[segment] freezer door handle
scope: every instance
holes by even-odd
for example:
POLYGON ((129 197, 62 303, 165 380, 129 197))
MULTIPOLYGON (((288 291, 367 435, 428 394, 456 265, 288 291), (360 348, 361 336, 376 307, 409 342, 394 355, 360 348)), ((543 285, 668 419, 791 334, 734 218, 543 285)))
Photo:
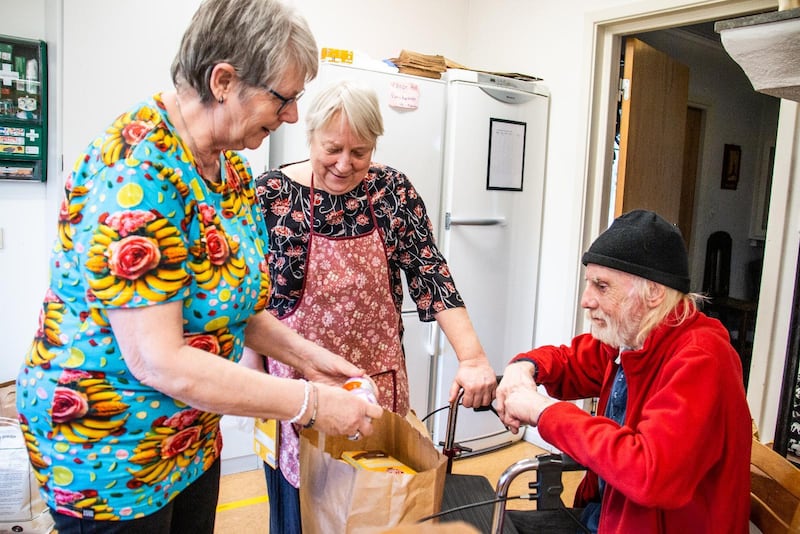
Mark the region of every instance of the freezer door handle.
POLYGON ((434 357, 437 353, 436 349, 438 328, 437 323, 433 322, 429 324, 428 337, 426 347, 429 356, 434 357))
POLYGON ((501 102, 517 105, 527 102, 533 99, 537 95, 516 91, 512 91, 494 87, 479 86, 488 95, 501 102))
POLYGON ((451 226, 455 225, 472 226, 504 226, 506 223, 506 219, 502 217, 472 218, 465 218, 453 217, 450 213, 446 213, 445 229, 449 230, 451 226))

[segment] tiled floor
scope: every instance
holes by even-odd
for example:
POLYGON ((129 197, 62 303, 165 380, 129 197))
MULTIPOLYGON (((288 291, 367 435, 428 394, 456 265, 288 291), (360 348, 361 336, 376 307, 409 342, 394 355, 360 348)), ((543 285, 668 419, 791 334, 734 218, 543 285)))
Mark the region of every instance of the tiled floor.
MULTIPOLYGON (((268 532, 268 507, 264 477, 261 469, 224 476, 222 480, 215 534, 259 534, 268 532)), ((485 476, 494 488, 499 477, 508 466, 521 459, 532 457, 545 451, 529 443, 521 441, 506 448, 489 453, 456 460, 453 465, 453 474, 475 474, 485 476)), ((582 472, 565 473, 563 480, 565 488, 562 500, 570 505, 577 484, 582 476, 582 472)), ((527 483, 533 479, 534 473, 523 473, 512 482, 508 494, 513 495, 528 493, 527 483)), ((516 500, 508 502, 507 509, 530 509, 534 507, 531 501, 516 500)))

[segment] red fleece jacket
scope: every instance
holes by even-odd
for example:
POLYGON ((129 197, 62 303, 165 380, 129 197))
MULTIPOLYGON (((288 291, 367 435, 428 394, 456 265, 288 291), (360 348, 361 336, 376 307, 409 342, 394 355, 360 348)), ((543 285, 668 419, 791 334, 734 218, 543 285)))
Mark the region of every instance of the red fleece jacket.
MULTIPOLYGON (((728 333, 720 322, 697 311, 679 326, 660 325, 650 334, 641 350, 623 352, 621 359, 628 383, 628 400, 625 424, 621 427, 608 417, 591 415, 569 402, 560 402, 544 410, 537 425, 542 437, 588 469, 577 493, 575 506, 598 498, 598 475, 606 481, 598 534, 621 533, 718 533, 735 534, 748 532, 750 476, 751 418, 744 391, 740 358, 730 344, 728 333)), ((534 360, 538 368, 537 382, 545 386, 551 397, 566 401, 599 396, 598 414, 604 414, 616 369, 616 350, 587 334, 576 337, 570 346, 545 346, 514 357, 534 360)))

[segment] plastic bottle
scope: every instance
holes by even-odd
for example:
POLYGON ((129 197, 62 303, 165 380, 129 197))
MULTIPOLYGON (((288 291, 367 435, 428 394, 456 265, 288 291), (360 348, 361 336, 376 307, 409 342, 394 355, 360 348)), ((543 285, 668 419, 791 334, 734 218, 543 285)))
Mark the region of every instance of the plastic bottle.
POLYGON ((373 404, 377 404, 377 397, 375 388, 373 383, 368 377, 352 377, 345 382, 342 387, 350 392, 363 398, 373 404))

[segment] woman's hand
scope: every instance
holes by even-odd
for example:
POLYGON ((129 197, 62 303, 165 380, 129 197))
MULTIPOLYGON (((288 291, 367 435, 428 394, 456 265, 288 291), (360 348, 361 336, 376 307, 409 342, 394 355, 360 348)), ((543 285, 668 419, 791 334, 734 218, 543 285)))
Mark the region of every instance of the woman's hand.
POLYGON ((266 311, 262 311, 248 321, 245 336, 246 345, 257 353, 267 355, 295 368, 307 379, 333 385, 341 385, 347 378, 364 375, 364 371, 340 357, 315 343, 304 338, 266 311))
POLYGON ((316 384, 318 397, 317 402, 317 409, 314 428, 324 433, 333 435, 362 436, 369 436, 374 432, 372 420, 381 417, 383 410, 379 405, 370 403, 362 398, 336 386, 330 386, 323 384, 316 384))
POLYGON ((453 383, 450 392, 450 402, 457 398, 460 389, 463 388, 464 392, 462 403, 464 407, 475 408, 491 405, 497 385, 497 376, 488 361, 485 357, 468 360, 461 360, 453 383))
POLYGON ((335 386, 340 386, 349 378, 363 376, 365 371, 347 361, 343 358, 329 351, 318 345, 309 342, 308 351, 305 360, 305 364, 300 369, 306 378, 313 381, 335 386))

